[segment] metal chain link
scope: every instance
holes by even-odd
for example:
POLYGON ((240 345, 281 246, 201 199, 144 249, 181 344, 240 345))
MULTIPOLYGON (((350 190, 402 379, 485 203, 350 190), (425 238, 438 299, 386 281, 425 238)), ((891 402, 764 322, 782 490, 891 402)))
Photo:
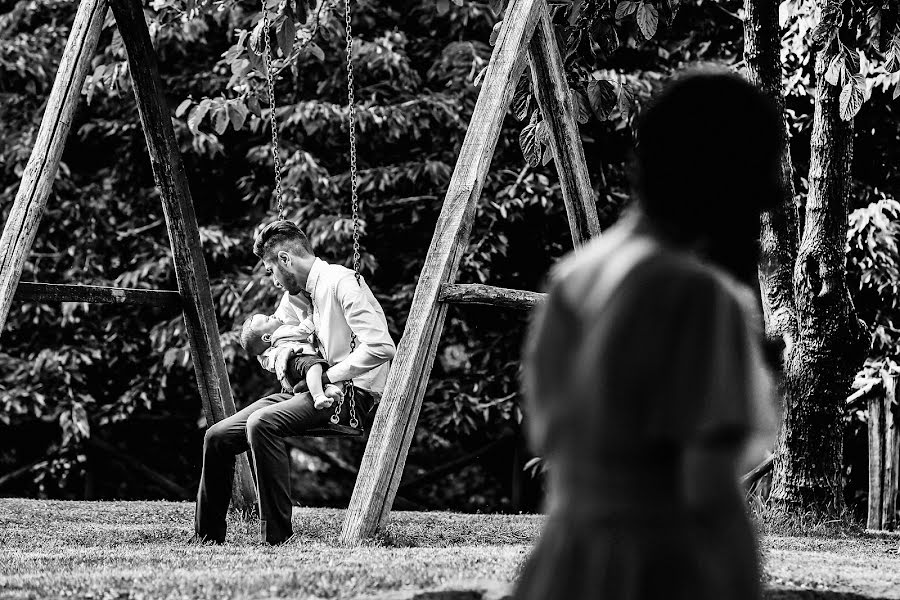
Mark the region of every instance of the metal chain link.
POLYGON ((357 158, 355 119, 356 113, 354 90, 354 79, 352 57, 352 49, 351 0, 346 0, 345 20, 346 32, 347 93, 348 99, 348 110, 350 153, 351 200, 352 208, 353 230, 353 267, 358 285, 360 280, 359 208, 357 158))
POLYGON ((270 109, 271 141, 271 149, 274 163, 275 185, 274 196, 275 194, 278 217, 281 221, 285 219, 285 211, 283 201, 281 170, 281 164, 278 135, 278 128, 275 113, 276 106, 273 75, 272 56, 270 41, 270 23, 265 0, 262 0, 264 47, 264 60, 265 66, 270 109))
MULTIPOLYGON (((351 0, 346 0, 345 11, 347 85, 349 138, 350 144, 350 168, 351 198, 353 229, 353 268, 357 284, 360 285, 360 239, 358 185, 356 134, 356 112, 354 90, 354 80, 352 56, 352 23, 351 0)), ((355 389, 351 381, 345 388, 348 394, 350 418, 350 426, 356 428, 359 423, 356 413, 355 389)), ((352 353, 355 349, 357 340, 355 334, 351 334, 350 347, 352 353)))

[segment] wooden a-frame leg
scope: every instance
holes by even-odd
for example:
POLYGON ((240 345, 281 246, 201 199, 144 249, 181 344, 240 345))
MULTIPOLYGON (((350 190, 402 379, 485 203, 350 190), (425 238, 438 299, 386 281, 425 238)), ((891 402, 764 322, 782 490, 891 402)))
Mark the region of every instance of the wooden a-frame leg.
POLYGON ((0 332, 2 332, 26 260, 30 251, 55 178, 72 120, 91 61, 95 53, 107 8, 107 0, 81 0, 41 122, 36 141, 27 164, 0 242, 0 332))
POLYGON ((467 247, 476 207, 515 85, 525 66, 525 47, 533 33, 545 0, 519 0, 509 7, 480 92, 445 199, 414 297, 404 334, 388 379, 380 407, 375 418, 340 537, 342 543, 354 544, 372 536, 388 515, 400 481, 446 314, 446 304, 439 301, 441 286, 454 280, 463 253, 467 247))
MULTIPOLYGON (((156 54, 152 47, 140 0, 111 0, 111 4, 126 50, 139 113, 146 139, 156 184, 160 191, 172 251, 179 290, 182 295, 185 321, 194 366, 207 423, 211 425, 236 412, 219 338, 219 334, 206 265, 203 256, 197 223, 191 196, 158 70, 156 54)), ((238 456, 232 505, 238 508, 250 508, 256 504, 256 494, 246 454, 238 456)))
POLYGON ((528 54, 532 77, 534 94, 544 120, 548 123, 551 134, 551 148, 559 178, 573 242, 576 248, 584 244, 592 237, 599 236, 600 230, 595 194, 590 181, 580 134, 573 112, 569 88, 563 66, 563 60, 558 47, 547 5, 542 1, 540 18, 528 48, 528 54))

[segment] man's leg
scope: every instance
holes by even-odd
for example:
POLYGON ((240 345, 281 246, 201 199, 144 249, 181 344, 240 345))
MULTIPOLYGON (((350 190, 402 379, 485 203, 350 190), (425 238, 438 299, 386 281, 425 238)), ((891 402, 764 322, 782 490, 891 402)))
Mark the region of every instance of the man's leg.
POLYGON ((248 450, 246 430, 247 421, 251 414, 276 402, 271 396, 257 401, 231 416, 226 418, 211 426, 205 433, 203 451, 203 463, 198 492, 195 514, 195 532, 199 538, 220 543, 224 541, 226 532, 226 516, 232 490, 235 456, 241 452, 248 450))
POLYGON ((289 453, 282 438, 302 435, 305 430, 326 424, 333 413, 332 409, 316 410, 310 393, 301 393, 281 402, 267 406, 253 413, 246 422, 246 434, 251 450, 256 474, 260 509, 260 535, 263 540, 272 544, 283 542, 292 535, 291 520, 290 471, 289 453))

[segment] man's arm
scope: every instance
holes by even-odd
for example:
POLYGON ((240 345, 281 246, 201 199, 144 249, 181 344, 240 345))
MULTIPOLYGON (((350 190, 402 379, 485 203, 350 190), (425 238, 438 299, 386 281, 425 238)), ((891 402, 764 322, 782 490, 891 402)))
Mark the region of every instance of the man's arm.
POLYGON ((354 275, 347 275, 338 282, 335 292, 338 300, 342 306, 345 318, 352 332, 356 335, 357 345, 347 358, 329 368, 325 375, 326 382, 337 382, 352 379, 392 359, 396 352, 396 347, 389 334, 386 321, 357 283, 354 275))
POLYGON ((302 320, 300 316, 290 302, 289 295, 286 291, 282 296, 282 297, 273 315, 284 324, 289 325, 299 325, 302 320))

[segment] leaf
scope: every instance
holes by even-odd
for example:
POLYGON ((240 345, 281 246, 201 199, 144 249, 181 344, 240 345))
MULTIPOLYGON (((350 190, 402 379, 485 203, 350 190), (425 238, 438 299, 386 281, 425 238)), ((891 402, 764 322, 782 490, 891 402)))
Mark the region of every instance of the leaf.
POLYGON ((619 3, 616 8, 615 15, 615 20, 623 20, 627 16, 635 13, 639 5, 639 2, 628 0, 626 0, 619 3))
POLYGON ((589 104, 594 114, 598 120, 603 121, 607 120, 615 107, 617 102, 616 88, 613 82, 609 80, 590 81, 587 87, 587 93, 589 104))
POLYGON ((541 120, 535 127, 535 133, 534 133, 536 141, 543 145, 547 145, 550 144, 550 129, 549 125, 545 120, 541 120))
POLYGON ((175 115, 176 117, 181 118, 187 110, 193 103, 192 99, 186 99, 180 103, 176 110, 175 115))
POLYGON ((657 31, 659 18, 657 7, 649 2, 643 2, 637 12, 636 17, 639 28, 641 32, 647 40, 651 39, 657 31))
POLYGON ((261 19, 253 29, 250 35, 249 42, 251 51, 258 55, 262 54, 264 49, 264 42, 262 42, 264 21, 261 19))
POLYGON ((900 82, 899 80, 897 84, 896 84, 892 94, 892 100, 896 100, 900 95, 900 82))
POLYGON ((215 110, 213 114, 214 127, 214 131, 219 135, 223 134, 227 128, 229 123, 228 109, 224 105, 215 110))
POLYGON ((797 0, 784 0, 779 6, 779 27, 783 28, 787 26, 790 17, 796 14, 799 7, 799 4, 797 0))
POLYGON ((493 27, 489 39, 489 43, 492 47, 495 45, 500 33, 502 27, 503 21, 498 21, 493 27))
POLYGON ((84 406, 80 403, 76 403, 72 405, 71 420, 78 434, 83 438, 88 438, 90 435, 90 427, 87 414, 84 406))
POLYGON ((900 38, 895 37, 890 41, 890 46, 886 54, 885 70, 892 74, 900 71, 900 38))
POLYGON ((526 161, 530 166, 535 167, 540 163, 541 158, 540 151, 540 147, 536 139, 536 131, 538 111, 533 111, 530 123, 524 127, 520 133, 519 140, 521 150, 526 161))
POLYGON ((846 121, 852 120, 861 108, 864 100, 864 95, 861 78, 852 77, 843 88, 839 97, 840 113, 841 118, 846 121))
POLYGON ((199 133, 199 126, 209 110, 210 102, 209 98, 205 98, 196 106, 190 111, 188 119, 188 126, 190 131, 196 135, 199 133))
POLYGON ((860 73, 860 57, 856 50, 854 50, 843 44, 842 51, 845 64, 848 74, 852 75, 856 75, 860 73))
POLYGON ((321 47, 314 43, 309 43, 305 50, 318 59, 320 62, 324 62, 325 58, 325 54, 321 47))
POLYGON ((519 121, 523 121, 527 118, 532 96, 531 85, 531 80, 527 69, 520 78, 518 82, 514 93, 512 99, 510 107, 514 117, 519 121))
POLYGON ((296 28, 292 19, 286 18, 278 29, 276 34, 278 45, 283 57, 287 58, 291 55, 296 34, 296 28))
POLYGON ((229 122, 234 130, 237 131, 242 128, 248 114, 250 110, 241 101, 236 100, 228 103, 226 107, 229 122))
POLYGON ((450 6, 449 0, 437 0, 436 5, 437 14, 440 16, 444 16, 449 12, 450 6))
POLYGON ((551 162, 553 158, 552 147, 548 144, 548 145, 544 146, 543 155, 542 154, 541 164, 545 166, 551 162))
POLYGON ((572 109, 574 117, 579 124, 585 124, 589 121, 591 114, 591 108, 587 97, 581 90, 570 90, 570 98, 572 105, 572 109))
POLYGON ((618 107, 623 119, 628 119, 635 104, 635 95, 633 89, 627 83, 620 83, 617 103, 618 107))
POLYGON ((832 85, 840 86, 846 77, 843 54, 837 52, 831 59, 825 74, 826 81, 832 85))
POLYGON ((258 117, 261 117, 262 113, 260 104, 258 96, 254 95, 248 98, 246 104, 249 111, 258 117))
POLYGON ((842 13, 839 5, 835 3, 830 3, 821 9, 821 16, 819 22, 809 35, 809 39, 811 46, 815 49, 823 48, 829 44, 833 38, 837 36, 837 33, 842 21, 842 13))
POLYGON ((569 10, 567 19, 570 26, 574 27, 578 25, 577 24, 581 16, 584 3, 585 0, 573 0, 569 10))

